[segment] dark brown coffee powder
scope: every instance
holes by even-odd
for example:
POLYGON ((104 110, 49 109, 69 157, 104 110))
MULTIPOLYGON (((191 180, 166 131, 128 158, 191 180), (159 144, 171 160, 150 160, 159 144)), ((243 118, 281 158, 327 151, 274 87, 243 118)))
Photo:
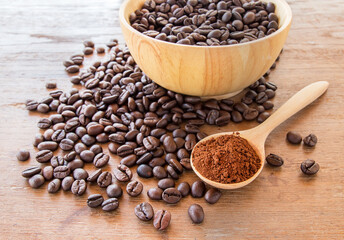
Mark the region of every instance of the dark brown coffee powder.
POLYGON ((242 138, 237 134, 227 135, 210 139, 201 143, 195 147, 192 157, 193 164, 197 170, 199 172, 205 177, 213 181, 221 183, 235 183, 242 182, 250 178, 258 171, 261 166, 261 162, 256 152, 248 142, 246 139, 242 138))

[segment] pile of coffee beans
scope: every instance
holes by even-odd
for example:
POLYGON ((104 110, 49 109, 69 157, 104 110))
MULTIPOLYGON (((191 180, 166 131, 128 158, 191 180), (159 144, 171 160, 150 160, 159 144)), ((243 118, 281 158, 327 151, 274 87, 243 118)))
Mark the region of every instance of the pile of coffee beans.
MULTIPOLYGON (((102 188, 106 188, 107 199, 98 194, 89 196, 87 202, 88 207, 100 207, 105 211, 112 211, 117 209, 124 190, 114 181, 127 182, 126 191, 129 196, 136 197, 142 193, 144 185, 133 177, 130 167, 137 165, 137 175, 145 179, 154 177, 159 180, 158 187, 147 190, 148 197, 153 200, 162 200, 170 204, 175 204, 190 193, 193 198, 203 198, 212 205, 217 202, 221 196, 221 191, 212 188, 207 191, 204 182, 198 181, 190 185, 184 181, 175 188, 175 180, 179 179, 183 172, 191 169, 190 154, 196 143, 207 135, 201 131, 200 127, 206 124, 222 126, 229 123, 255 120, 262 122, 269 117, 268 111, 274 107, 270 100, 275 96, 276 86, 264 78, 269 75, 270 71, 249 87, 244 97, 237 103, 231 99, 202 101, 199 97, 182 95, 165 89, 155 83, 142 72, 130 54, 129 49, 118 47, 118 41, 114 39, 108 45, 107 59, 94 62, 90 67, 71 77, 71 83, 85 86, 82 90, 73 89, 67 93, 60 90, 50 91, 49 96, 39 101, 27 99, 26 110, 52 114, 40 119, 36 126, 45 132, 35 136, 33 144, 38 150, 35 157, 37 162, 43 165, 23 170, 22 176, 29 179, 29 185, 34 188, 40 188, 46 181, 50 181, 47 187, 48 193, 55 193, 62 189, 79 196, 85 193, 90 183, 94 183, 102 188), (122 158, 119 164, 111 172, 102 170, 112 158, 104 152, 101 144, 108 143, 108 150, 122 158), (85 164, 93 164, 96 170, 90 173, 83 169, 85 164), (63 151, 59 156, 54 154, 59 148, 63 151)), ((167 210, 160 210, 154 214, 153 225, 161 231, 168 226, 172 215, 167 210)), ((76 54, 64 63, 67 73, 79 72, 85 54, 76 54)), ((194 223, 202 222, 204 217, 203 209, 199 206, 192 206, 189 210, 190 217, 194 223)), ((151 209, 146 203, 135 208, 135 213, 141 219, 143 214, 148 221, 153 215, 151 209)), ((26 160, 29 156, 27 151, 19 151, 18 160, 26 160)), ((92 52, 87 48, 94 48, 94 43, 86 40, 84 53, 92 52)), ((98 53, 104 50, 96 48, 98 53)), ((270 68, 275 69, 276 63, 270 68)))
MULTIPOLYGON (((293 131, 289 131, 286 136, 287 141, 292 144, 295 145, 299 145, 303 141, 304 145, 307 147, 315 147, 316 144, 318 140, 315 134, 312 133, 308 135, 302 139, 302 135, 298 133, 293 131)), ((311 159, 304 160, 301 164, 300 168, 303 173, 307 175, 313 175, 317 173, 319 171, 320 167, 318 163, 311 159)), ((283 158, 275 154, 269 154, 266 158, 267 163, 271 166, 275 167, 279 167, 283 165, 285 163, 284 162, 283 158)))
POLYGON ((262 38, 271 34, 278 30, 279 24, 279 20, 275 12, 275 6, 272 2, 267 3, 256 0, 188 0, 148 0, 144 3, 143 7, 130 14, 129 20, 132 27, 145 35, 156 39, 170 42, 180 44, 204 46, 210 46, 229 45, 247 42, 262 38))

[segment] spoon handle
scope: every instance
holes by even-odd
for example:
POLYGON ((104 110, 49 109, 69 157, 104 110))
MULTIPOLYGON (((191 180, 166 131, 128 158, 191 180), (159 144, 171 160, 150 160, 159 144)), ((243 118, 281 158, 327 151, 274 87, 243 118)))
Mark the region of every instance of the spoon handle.
POLYGON ((272 130, 273 130, 279 125, 293 115, 311 103, 319 97, 328 89, 329 83, 326 81, 318 81, 307 86, 298 92, 291 98, 285 103, 273 114, 265 121, 254 130, 260 133, 261 139, 265 140, 272 130))

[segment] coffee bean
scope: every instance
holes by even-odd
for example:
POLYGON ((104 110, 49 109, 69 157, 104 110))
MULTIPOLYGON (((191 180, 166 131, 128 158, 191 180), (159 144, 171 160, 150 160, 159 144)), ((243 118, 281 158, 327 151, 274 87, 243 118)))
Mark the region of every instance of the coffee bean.
POLYGON ((127 166, 123 165, 118 165, 114 170, 114 175, 117 180, 121 182, 125 182, 130 181, 132 177, 132 173, 130 169, 127 166))
POLYGON ((67 167, 72 171, 78 168, 82 168, 84 166, 84 162, 81 160, 79 159, 75 159, 73 160, 67 164, 67 167))
POLYGON ((117 149, 117 155, 121 157, 125 157, 133 153, 134 151, 133 147, 129 145, 126 144, 121 146, 117 149))
POLYGON ((183 168, 181 164, 175 159, 171 159, 169 162, 169 166, 170 166, 179 174, 181 174, 183 172, 183 168))
POLYGON ((57 166, 54 170, 53 174, 55 178, 62 179, 64 178, 70 174, 70 168, 66 166, 57 166))
POLYGON ((278 167, 283 165, 284 161, 280 156, 273 154, 269 154, 266 158, 267 163, 272 166, 278 167))
POLYGON ((205 199, 208 203, 213 204, 215 204, 220 198, 222 194, 218 189, 214 188, 210 188, 206 193, 205 195, 205 199))
POLYGON ((152 207, 148 202, 138 204, 135 208, 135 214, 140 220, 144 221, 148 221, 152 219, 154 215, 154 211, 152 207))
POLYGON ((131 197, 135 197, 139 195, 140 195, 143 189, 143 187, 142 183, 135 180, 130 182, 127 185, 126 190, 129 196, 130 195, 131 197))
POLYGON ((102 168, 103 167, 108 163, 110 158, 109 155, 105 154, 101 152, 102 153, 99 153, 94 157, 93 162, 94 166, 98 168, 102 168))
POLYGON ((68 151, 73 149, 74 147, 74 142, 72 140, 68 139, 64 139, 62 140, 61 141, 59 145, 60 147, 63 151, 68 151))
POLYGON ((153 173, 154 177, 156 177, 158 179, 162 179, 167 177, 168 176, 166 170, 161 166, 155 166, 153 169, 153 173))
POLYGON ((188 210, 188 214, 193 223, 198 224, 202 223, 204 219, 204 213, 203 209, 200 205, 196 204, 192 204, 189 208, 188 210))
POLYGON ((265 121, 270 115, 268 112, 264 112, 260 113, 257 119, 258 123, 261 123, 265 121))
POLYGON ((147 193, 148 197, 153 200, 160 200, 162 199, 162 195, 163 191, 161 188, 152 188, 148 190, 147 193))
POLYGON ((166 136, 163 141, 163 145, 166 152, 171 153, 175 152, 177 150, 177 146, 172 137, 170 136, 166 136))
POLYGON ((174 204, 178 202, 179 202, 182 197, 182 195, 176 188, 172 187, 165 189, 162 194, 162 198, 165 202, 170 204, 174 204))
POLYGON ((243 113, 243 115, 244 119, 249 121, 252 120, 256 119, 258 117, 259 113, 256 109, 252 108, 250 108, 246 109, 243 113))
POLYGON ((82 180, 75 180, 72 185, 71 188, 72 193, 75 195, 76 195, 80 196, 84 194, 87 188, 87 185, 84 179, 80 179, 82 180))
POLYGON ((68 66, 66 69, 67 72, 71 74, 79 72, 79 66, 77 65, 70 65, 72 66, 68 66))
POLYGON ((182 197, 185 197, 189 195, 190 191, 190 186, 187 182, 183 182, 179 184, 177 190, 181 193, 182 197))
POLYGON ((34 111, 38 108, 36 107, 40 104, 36 101, 34 100, 27 100, 26 103, 26 109, 30 111, 34 111))
POLYGON ((108 146, 109 151, 114 154, 117 154, 117 149, 118 149, 120 145, 116 143, 111 142, 108 146))
POLYGON ((31 167, 27 169, 22 172, 22 176, 26 178, 30 178, 35 175, 40 173, 41 172, 41 168, 37 167, 31 167))
POLYGON ((48 188, 47 189, 49 193, 56 193, 60 188, 61 184, 61 180, 59 179, 55 179, 53 180, 48 184, 48 188))
POLYGON ((122 196, 122 190, 120 186, 114 183, 114 184, 109 185, 106 190, 106 192, 108 196, 108 197, 113 198, 118 198, 122 196))
POLYGON ((112 211, 116 210, 119 206, 119 202, 117 198, 110 198, 106 200, 102 203, 101 207, 102 205, 102 210, 105 211, 109 212, 112 211))
POLYGON ((102 172, 102 170, 100 169, 97 170, 91 173, 87 179, 88 182, 96 182, 98 178, 102 172))
POLYGON ((44 138, 42 134, 36 134, 33 142, 33 146, 36 147, 38 146, 38 144, 44 141, 44 138))
POLYGON ((320 168, 319 164, 314 161, 315 160, 308 159, 304 161, 301 164, 301 169, 304 174, 308 175, 312 175, 316 174, 319 170, 320 168))
POLYGON ((153 176, 153 172, 151 167, 150 166, 145 164, 140 164, 142 165, 139 165, 137 169, 137 173, 140 177, 145 178, 151 178, 153 176))
POLYGON ((103 47, 97 47, 96 51, 97 51, 98 54, 101 54, 105 52, 105 48, 103 47))
POLYGON ((191 189, 191 193, 192 197, 196 198, 200 198, 204 196, 206 189, 204 182, 203 182, 199 180, 197 181, 196 181, 192 184, 191 189))
POLYGON ((180 160, 180 164, 183 165, 181 166, 187 170, 192 170, 191 164, 190 162, 190 158, 184 158, 180 160))
POLYGON ((122 159, 120 163, 120 164, 125 165, 128 167, 131 167, 135 165, 137 158, 137 156, 133 154, 132 154, 130 155, 129 155, 123 158, 122 159))
POLYGON ((45 181, 43 176, 39 174, 37 174, 33 176, 28 180, 30 181, 28 181, 30 186, 33 188, 38 188, 43 185, 45 181))
POLYGON ((20 150, 17 154, 16 156, 19 161, 25 161, 29 159, 30 157, 30 152, 26 150, 20 150))
POLYGON ((38 152, 37 151, 36 158, 37 162, 41 163, 45 163, 50 161, 50 160, 53 156, 53 152, 49 150, 43 150, 38 152))
POLYGON ((158 185, 158 187, 164 190, 168 188, 173 188, 175 185, 175 183, 173 179, 169 178, 167 178, 159 180, 158 185))
POLYGON ((95 145, 91 146, 90 150, 96 155, 103 152, 103 150, 101 146, 99 145, 95 145))
POLYGON ((301 135, 295 132, 291 131, 289 132, 288 132, 286 137, 289 142, 293 144, 300 144, 302 140, 302 139, 301 135))
POLYGON ((156 229, 160 230, 164 230, 169 226, 171 219, 171 215, 169 211, 165 210, 159 210, 155 213, 154 217, 153 224, 156 229))
POLYGON ((112 174, 109 172, 104 172, 100 174, 97 180, 98 187, 99 186, 103 188, 106 188, 108 186, 112 183, 112 174))
POLYGON ((37 127, 41 129, 45 129, 49 128, 52 124, 52 121, 48 118, 41 118, 37 124, 37 127))
POLYGON ((166 169, 168 173, 169 176, 174 179, 177 180, 179 179, 179 175, 178 174, 174 168, 172 166, 168 165, 166 169))
POLYGON ((143 144, 145 148, 149 151, 151 151, 157 148, 160 144, 158 139, 152 136, 149 136, 143 139, 143 144))
POLYGON ((61 185, 63 190, 66 191, 70 191, 71 189, 71 187, 74 181, 74 178, 70 176, 66 176, 68 177, 65 177, 62 181, 61 185))
POLYGON ((37 147, 39 151, 40 149, 40 151, 43 150, 49 150, 54 151, 58 148, 58 144, 56 142, 50 141, 47 141, 39 143, 37 147))
POLYGON ((93 194, 89 196, 87 200, 87 205, 92 208, 94 208, 98 207, 103 204, 104 199, 102 195, 100 194, 93 194))
POLYGON ((310 134, 304 138, 303 141, 304 145, 308 146, 309 147, 313 147, 315 146, 317 142, 317 138, 316 135, 312 134, 310 134))
POLYGON ((88 177, 88 175, 87 171, 82 168, 76 168, 75 170, 74 168, 73 175, 73 176, 75 180, 79 180, 84 179, 85 181, 88 177))
POLYGON ((93 161, 95 156, 95 155, 92 151, 88 150, 83 150, 80 154, 80 156, 81 160, 82 160, 87 163, 89 163, 93 161))
POLYGON ((53 177, 53 167, 51 166, 47 166, 43 168, 42 173, 42 174, 46 181, 47 180, 51 180, 53 177))

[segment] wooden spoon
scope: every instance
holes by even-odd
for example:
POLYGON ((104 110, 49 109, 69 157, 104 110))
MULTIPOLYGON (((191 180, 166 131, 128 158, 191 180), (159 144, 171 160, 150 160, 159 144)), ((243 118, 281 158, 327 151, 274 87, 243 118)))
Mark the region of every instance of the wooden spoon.
MULTIPOLYGON (((192 156, 194 155, 194 150, 192 151, 190 161, 192 168, 198 177, 208 184, 221 189, 234 189, 243 187, 250 183, 260 174, 262 170, 264 165, 265 155, 265 151, 264 147, 266 139, 272 130, 273 130, 279 125, 287 119, 311 103, 323 94, 327 90, 329 83, 325 81, 318 81, 307 86, 301 90, 297 93, 291 98, 272 115, 264 122, 256 127, 251 129, 239 132, 240 136, 246 139, 255 150, 259 157, 261 161, 261 166, 259 170, 250 178, 245 181, 239 183, 225 184, 213 181, 206 178, 199 173, 193 164, 192 156)), ((225 135, 229 135, 233 134, 231 131, 222 133, 211 135, 205 138, 198 142, 194 148, 195 149, 197 145, 209 139, 214 138, 225 135)))

